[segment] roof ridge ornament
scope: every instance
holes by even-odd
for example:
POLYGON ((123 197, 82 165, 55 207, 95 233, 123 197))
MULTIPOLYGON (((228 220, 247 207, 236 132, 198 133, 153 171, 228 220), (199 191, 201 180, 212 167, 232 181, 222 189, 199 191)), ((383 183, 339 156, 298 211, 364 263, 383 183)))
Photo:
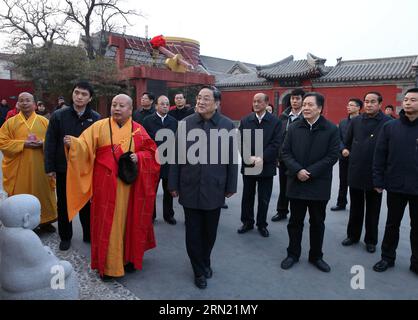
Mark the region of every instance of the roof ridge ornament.
POLYGON ((412 65, 412 69, 416 72, 418 72, 418 56, 417 56, 414 63, 412 65))
POLYGON ((290 63, 294 61, 294 56, 292 55, 289 56, 277 62, 269 64, 270 65, 260 65, 256 66, 256 70, 259 71, 263 71, 261 70, 272 68, 281 65, 290 63))
POLYGON ((241 73, 249 74, 247 73, 252 73, 250 69, 244 63, 240 61, 236 61, 229 69, 226 73, 228 74, 232 74, 234 70, 239 69, 243 72, 241 73))
POLYGON ((308 52, 307 55, 307 60, 308 64, 314 67, 323 66, 327 60, 328 59, 319 58, 319 57, 312 54, 308 52))

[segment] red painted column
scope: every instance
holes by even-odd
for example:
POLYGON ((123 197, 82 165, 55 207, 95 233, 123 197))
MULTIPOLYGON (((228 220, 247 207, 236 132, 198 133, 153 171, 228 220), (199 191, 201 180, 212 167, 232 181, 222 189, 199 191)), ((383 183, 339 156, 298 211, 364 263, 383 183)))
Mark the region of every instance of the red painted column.
POLYGON ((97 111, 102 117, 103 118, 108 117, 110 114, 110 107, 108 103, 108 99, 105 97, 100 97, 99 100, 97 111))
MULTIPOLYGON (((137 79, 139 80, 135 80, 134 85, 135 85, 136 97, 136 107, 139 107, 140 105, 142 94, 147 91, 147 79, 137 79)), ((135 109, 135 106, 134 107, 135 109)))
POLYGON ((117 66, 120 70, 124 68, 125 64, 125 58, 126 42, 124 38, 121 38, 110 34, 109 39, 109 46, 114 46, 117 48, 116 51, 116 62, 117 66))
POLYGON ((125 64, 125 50, 126 48, 125 41, 121 41, 120 45, 117 49, 116 58, 118 68, 120 69, 124 68, 125 64))

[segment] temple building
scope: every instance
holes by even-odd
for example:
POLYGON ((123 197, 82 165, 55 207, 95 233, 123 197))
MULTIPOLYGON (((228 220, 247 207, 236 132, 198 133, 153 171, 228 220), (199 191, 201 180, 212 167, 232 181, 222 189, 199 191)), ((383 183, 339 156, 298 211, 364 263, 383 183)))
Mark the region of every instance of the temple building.
MULTIPOLYGON (((291 56, 269 65, 258 66, 254 64, 201 55, 199 42, 195 40, 175 37, 164 37, 160 36, 150 39, 115 33, 98 33, 94 35, 96 50, 109 59, 114 59, 119 71, 119 78, 114 81, 121 83, 128 83, 136 106, 140 106, 140 99, 144 91, 151 91, 157 96, 163 94, 168 95, 171 100, 176 90, 184 90, 189 104, 194 105, 198 88, 203 85, 215 85, 222 91, 221 112, 236 122, 252 111, 252 99, 255 93, 262 92, 267 93, 274 108, 274 114, 280 114, 289 104, 289 93, 296 88, 302 88, 306 91, 316 91, 326 96, 324 115, 336 124, 346 116, 346 106, 349 99, 354 97, 362 99, 368 91, 379 91, 383 97, 383 107, 390 104, 396 107, 398 113, 401 108, 403 95, 408 88, 418 86, 418 55, 410 56, 355 60, 338 59, 335 66, 325 66, 326 60, 308 52, 306 59, 296 60, 291 56)), ((97 110, 107 117, 108 109, 107 102, 103 99, 97 110)), ((2 80, 4 89, 7 84, 15 87, 10 80, 2 80)), ((0 70, 0 74, 8 75, 7 70, 0 70)), ((83 37, 80 37, 80 46, 83 46, 83 37)))
POLYGON ((368 91, 379 91, 383 97, 383 106, 390 104, 396 106, 398 113, 401 108, 403 95, 407 89, 418 85, 418 56, 412 56, 385 58, 346 61, 339 59, 334 67, 325 66, 325 60, 308 53, 306 60, 294 60, 293 56, 272 64, 263 66, 257 66, 255 72, 245 72, 220 79, 216 84, 222 91, 223 113, 233 119, 239 119, 251 111, 251 101, 254 94, 258 92, 264 92, 268 94, 271 101, 275 108, 275 113, 281 113, 289 104, 289 93, 295 88, 302 88, 306 91, 315 91, 324 95, 326 100, 324 111, 324 115, 337 124, 346 114, 346 106, 349 99, 355 97, 362 99, 368 91))
POLYGON ((115 58, 125 80, 127 79, 135 85, 137 104, 141 92, 151 91, 158 95, 168 93, 169 88, 186 88, 197 85, 214 84, 222 91, 221 112, 236 122, 251 111, 253 94, 263 92, 269 95, 276 114, 280 113, 288 106, 289 94, 294 88, 302 88, 306 91, 316 91, 322 93, 326 99, 324 115, 336 123, 346 116, 346 106, 349 99, 355 97, 362 99, 367 91, 378 91, 383 95, 383 106, 390 104, 396 106, 398 113, 401 107, 403 94, 409 88, 418 85, 418 56, 411 56, 355 60, 338 59, 336 66, 325 66, 326 60, 309 53, 304 60, 296 60, 291 56, 277 62, 263 66, 201 55, 199 42, 189 39, 166 37, 166 48, 175 55, 179 54, 192 67, 181 72, 173 72, 167 65, 167 55, 156 50, 147 39, 111 33, 106 55, 115 58))

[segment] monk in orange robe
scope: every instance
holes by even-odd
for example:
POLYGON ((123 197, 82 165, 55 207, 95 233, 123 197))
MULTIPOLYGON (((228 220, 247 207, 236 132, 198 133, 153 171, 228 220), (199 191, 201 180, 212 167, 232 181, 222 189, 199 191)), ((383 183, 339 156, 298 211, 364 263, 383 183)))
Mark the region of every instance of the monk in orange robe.
POLYGON ((19 95, 18 100, 20 111, 17 115, 7 120, 0 129, 0 149, 4 156, 2 165, 3 175, 3 187, 9 196, 21 194, 30 194, 38 198, 41 204, 41 229, 48 232, 54 232, 55 228, 50 224, 57 220, 57 207, 55 191, 55 180, 47 176, 44 169, 44 160, 43 145, 48 125, 48 120, 42 116, 35 114, 36 105, 32 94, 24 92, 19 95))
POLYGON ((113 99, 111 109, 111 117, 96 122, 83 132, 79 139, 68 135, 63 139, 67 149, 67 202, 70 222, 80 209, 91 199, 91 268, 99 271, 101 278, 106 281, 114 277, 123 277, 126 271, 132 271, 136 269, 142 269, 142 264, 144 252, 155 247, 155 242, 152 218, 160 167, 156 160, 156 154, 157 146, 142 126, 131 120, 133 107, 132 100, 128 95, 118 95, 113 99), (119 157, 130 149, 133 153, 129 157, 138 167, 138 176, 132 184, 125 184, 118 176, 118 165, 119 157))

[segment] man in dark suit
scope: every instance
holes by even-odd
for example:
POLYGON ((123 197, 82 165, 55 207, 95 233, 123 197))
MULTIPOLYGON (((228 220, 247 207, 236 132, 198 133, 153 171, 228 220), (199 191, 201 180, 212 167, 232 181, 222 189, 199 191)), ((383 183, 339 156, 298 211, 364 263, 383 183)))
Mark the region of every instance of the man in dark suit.
POLYGON ((410 270, 418 276, 418 88, 414 88, 407 91, 403 103, 403 110, 399 113, 400 118, 396 120, 385 123, 377 143, 374 156, 373 171, 373 183, 376 191, 380 193, 386 188, 388 210, 385 233, 382 245, 382 259, 372 268, 378 272, 383 272, 395 265, 396 251, 399 240, 399 230, 406 206, 409 204, 410 218, 410 241, 412 254, 410 261, 410 270))
MULTIPOLYGON (((151 138, 156 142, 157 146, 162 145, 167 140, 156 139, 158 131, 163 129, 170 130, 174 135, 177 130, 177 121, 168 114, 170 105, 169 100, 166 96, 161 96, 157 99, 156 112, 144 119, 143 126, 146 130, 151 138)), ((163 216, 165 221, 171 225, 175 225, 176 221, 174 217, 173 203, 173 199, 167 187, 168 183, 168 179, 169 163, 161 163, 160 178, 162 181, 164 195, 163 196, 163 216)), ((156 220, 156 207, 155 205, 153 219, 156 220)), ((163 154, 159 155, 163 157, 163 154)))
POLYGON ((267 95, 263 93, 257 93, 253 99, 253 108, 254 112, 242 119, 239 127, 241 142, 242 167, 241 172, 243 176, 243 192, 241 206, 241 220, 243 224, 237 232, 241 234, 248 232, 254 228, 254 207, 256 188, 258 184, 258 196, 257 225, 259 233, 264 237, 268 237, 269 233, 267 229, 267 215, 273 184, 273 178, 276 174, 277 157, 279 148, 281 142, 280 137, 281 121, 270 113, 266 111, 269 99, 267 95), (250 167, 260 168, 259 172, 250 172, 253 170, 245 170, 250 167), (256 130, 261 130, 263 136, 257 137, 256 130), (262 137, 262 142, 258 140, 262 137), (257 150, 257 146, 260 146, 259 150, 257 150))
POLYGON ((287 193, 290 200, 290 209, 291 213, 288 225, 289 243, 287 258, 281 262, 282 269, 289 269, 299 260, 301 253, 301 242, 306 211, 309 210, 310 220, 310 243, 309 262, 324 272, 330 272, 331 268, 323 259, 322 247, 325 228, 326 207, 330 197, 333 165, 337 162, 339 153, 340 143, 337 127, 321 115, 324 105, 324 98, 321 94, 312 92, 305 95, 303 99, 302 111, 304 119, 295 123, 290 126, 283 146, 282 157, 288 170, 287 193))
POLYGON ((0 105, 0 127, 2 126, 6 119, 7 114, 9 111, 9 107, 6 99, 2 99, 0 105))
POLYGON ((385 107, 385 115, 386 115, 392 118, 392 119, 396 119, 398 118, 394 115, 396 114, 395 111, 394 107, 391 105, 389 105, 385 107))
MULTIPOLYGON (((51 177, 56 177, 56 183, 58 214, 58 230, 61 241, 59 247, 60 251, 67 251, 70 247, 73 234, 72 223, 68 219, 66 190, 67 174, 67 159, 65 151, 63 138, 67 135, 78 137, 89 127, 95 122, 100 120, 101 116, 91 108, 90 103, 94 95, 94 91, 91 85, 87 82, 81 81, 74 86, 72 94, 72 103, 70 107, 65 106, 53 113, 50 119, 46 135, 44 148, 45 158, 45 172, 51 177)), ((83 241, 90 242, 90 201, 80 211, 80 219, 83 231, 83 241)))
MULTIPOLYGON (((302 117, 301 113, 302 107, 302 100, 305 93, 302 89, 294 89, 290 94, 290 106, 281 114, 279 118, 282 123, 281 130, 281 142, 283 143, 288 130, 289 126, 296 121, 300 120, 302 117)), ((280 221, 286 219, 289 212, 289 200, 286 193, 287 181, 287 177, 286 173, 287 169, 285 164, 281 156, 281 147, 280 145, 279 154, 279 159, 278 163, 279 169, 279 179, 280 191, 277 203, 276 211, 278 212, 270 219, 274 222, 280 221)))
MULTIPOLYGON (((348 174, 349 156, 345 157, 340 153, 339 164, 339 193, 337 201, 337 205, 331 208, 331 211, 342 211, 346 209, 347 202, 348 182, 348 174)), ((360 111, 363 106, 363 102, 359 99, 353 98, 349 100, 347 107, 348 117, 342 120, 339 124, 339 132, 341 143, 341 153, 344 148, 344 143, 347 133, 348 127, 352 120, 360 114, 360 111)))
POLYGON ((155 109, 154 105, 155 97, 152 93, 148 92, 144 92, 141 99, 141 108, 136 110, 133 114, 132 119, 136 122, 142 125, 145 118, 155 113, 155 109))
POLYGON ((212 273, 210 256, 216 239, 217 230, 221 209, 226 197, 230 197, 236 193, 238 169, 237 160, 237 151, 233 141, 236 137, 236 130, 232 121, 217 112, 221 97, 221 92, 216 88, 211 86, 202 88, 197 97, 197 112, 179 123, 176 139, 176 164, 170 166, 168 188, 174 197, 179 196, 179 203, 184 206, 186 229, 186 247, 195 274, 195 285, 202 290, 207 287, 207 279, 212 277, 212 273), (221 138, 217 137, 221 133, 221 138))
POLYGON ((175 104, 175 109, 170 111, 169 110, 169 115, 176 119, 177 121, 181 121, 182 120, 186 117, 194 113, 194 109, 186 106, 186 100, 183 93, 182 92, 178 92, 175 96, 174 100, 175 104))
POLYGON ((384 115, 381 109, 383 99, 380 93, 376 92, 370 92, 365 95, 364 100, 364 106, 365 112, 360 116, 353 119, 348 129, 346 139, 344 142, 345 148, 342 153, 344 157, 350 156, 349 166, 348 181, 350 189, 350 215, 347 230, 347 237, 342 243, 343 246, 350 246, 359 242, 362 232, 364 216, 365 214, 365 236, 366 250, 370 253, 375 253, 378 240, 378 226, 381 207, 382 194, 375 191, 373 185, 372 169, 373 159, 376 143, 384 123, 392 119, 384 115))

